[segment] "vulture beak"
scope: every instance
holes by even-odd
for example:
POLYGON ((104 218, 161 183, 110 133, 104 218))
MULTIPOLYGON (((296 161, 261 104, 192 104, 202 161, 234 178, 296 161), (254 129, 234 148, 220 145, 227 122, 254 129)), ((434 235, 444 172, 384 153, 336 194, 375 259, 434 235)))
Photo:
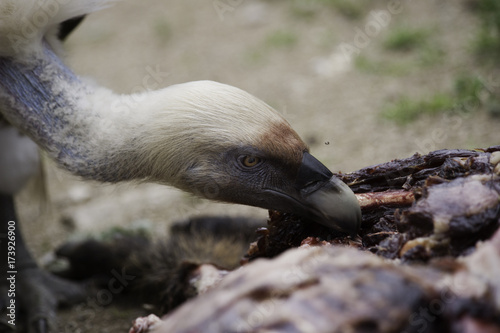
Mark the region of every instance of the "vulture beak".
POLYGON ((295 186, 306 209, 307 213, 311 214, 317 222, 331 228, 346 232, 353 236, 356 235, 361 223, 361 210, 357 199, 352 190, 342 181, 333 175, 331 171, 309 153, 305 152, 298 173, 295 186))
POLYGON ((361 210, 357 199, 352 190, 343 182, 333 175, 331 171, 309 153, 304 152, 301 164, 295 181, 293 193, 276 193, 284 200, 287 207, 283 207, 283 211, 295 213, 305 218, 309 218, 314 221, 330 228, 347 233, 354 237, 357 233, 361 223, 361 210))

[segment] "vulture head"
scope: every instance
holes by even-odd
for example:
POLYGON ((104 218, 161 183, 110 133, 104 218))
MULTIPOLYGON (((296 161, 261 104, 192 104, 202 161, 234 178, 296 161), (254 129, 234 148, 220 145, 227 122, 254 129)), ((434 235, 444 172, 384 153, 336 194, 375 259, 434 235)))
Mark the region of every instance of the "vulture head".
POLYGON ((158 92, 158 99, 148 99, 153 105, 143 107, 155 111, 147 121, 155 126, 140 126, 149 129, 150 134, 141 132, 135 139, 148 153, 140 156, 144 168, 149 170, 147 177, 154 181, 168 183, 184 190, 212 200, 243 204, 298 214, 322 224, 354 235, 360 225, 361 215, 357 199, 348 186, 338 179, 320 162, 309 153, 308 147, 280 114, 264 102, 238 88, 210 81, 197 81, 171 86, 158 92))
POLYGON ((91 12, 107 4, 107 0, 86 1, 73 1, 63 4, 55 17, 35 34, 24 34, 23 19, 51 9, 39 1, 8 1, 11 10, 0 13, 0 73, 0 111, 6 119, 36 142, 64 168, 83 177, 108 182, 131 180, 143 180, 164 183, 212 200, 243 204, 293 213, 354 235, 360 224, 361 214, 357 199, 351 190, 310 154, 307 146, 283 117, 264 102, 237 88, 210 81, 199 81, 175 85, 160 90, 131 95, 118 95, 94 83, 79 78, 66 66, 57 53, 60 48, 56 35, 58 25, 66 20, 91 12))

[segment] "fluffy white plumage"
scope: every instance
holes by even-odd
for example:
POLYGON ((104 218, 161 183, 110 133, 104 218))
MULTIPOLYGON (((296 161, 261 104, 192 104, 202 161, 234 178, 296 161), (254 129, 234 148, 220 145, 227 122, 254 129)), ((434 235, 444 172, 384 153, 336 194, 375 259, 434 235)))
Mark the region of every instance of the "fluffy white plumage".
MULTIPOLYGON (((168 184, 209 199, 249 205, 299 214, 333 228, 355 234, 361 222, 361 212, 354 193, 308 152, 307 146, 280 115, 264 102, 237 88, 210 81, 201 81, 178 84, 156 91, 132 95, 120 95, 76 76, 58 56, 57 26, 65 20, 97 10, 110 2, 103 0, 0 0, 0 116, 32 139, 64 168, 83 177, 106 182, 145 180, 168 184)), ((32 146, 12 128, 0 131, 0 162, 9 160, 0 167, 0 190, 9 188, 9 195, 19 188, 37 163, 32 146), (8 176, 16 181, 7 187, 8 176)), ((53 281, 37 270, 32 269, 33 261, 24 250, 24 261, 29 263, 31 279, 26 278, 25 285, 33 287, 32 299, 37 299, 30 320, 36 324, 29 327, 43 327, 58 299, 51 297, 50 292, 64 290, 56 286, 63 281, 53 281)), ((17 249, 24 249, 19 235, 17 249)), ((12 206, 11 198, 5 198, 6 205, 12 206)), ((29 308, 32 304, 22 304, 29 308)))
POLYGON ((60 23, 71 18, 86 14, 103 8, 115 0, 66 0, 62 1, 58 0, 2 0, 0 3, 0 56, 18 57, 21 55, 29 55, 34 52, 40 51, 42 38, 44 38, 53 45, 57 44, 55 37, 60 23))
POLYGON ((108 4, 109 0, 67 0, 62 3, 57 0, 1 0, 0 5, 0 57, 15 59, 12 64, 4 65, 3 79, 17 82, 15 86, 0 87, 0 110, 8 121, 26 133, 65 168, 86 178, 114 182, 124 180, 150 180, 171 185, 192 192, 204 184, 203 176, 218 176, 213 163, 220 160, 222 152, 239 147, 253 147, 281 157, 299 159, 306 146, 283 118, 267 104, 238 88, 210 81, 192 82, 170 86, 161 90, 134 95, 118 95, 109 90, 77 77, 53 54, 60 47, 56 37, 58 24, 70 18, 100 9, 108 4), (38 100, 24 102, 11 96, 19 91, 25 96, 37 96, 38 100))
MULTIPOLYGON (((56 38, 59 23, 73 17, 85 14, 102 8, 112 1, 108 0, 99 0, 79 1, 71 0, 62 2, 57 0, 38 1, 34 0, 0 0, 0 57, 9 57, 22 60, 28 63, 43 49, 41 42, 45 40, 57 50, 59 44, 56 38)), ((40 160, 37 145, 27 136, 22 134, 15 128, 0 123, 0 193, 13 194, 17 192, 24 186, 31 176, 37 172, 40 160)))

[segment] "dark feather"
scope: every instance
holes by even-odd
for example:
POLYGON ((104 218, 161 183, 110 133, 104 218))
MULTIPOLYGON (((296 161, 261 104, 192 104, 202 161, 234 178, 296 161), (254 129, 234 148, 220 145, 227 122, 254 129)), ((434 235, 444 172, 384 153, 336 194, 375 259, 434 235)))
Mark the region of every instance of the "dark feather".
POLYGON ((63 41, 67 38, 69 34, 71 34, 78 25, 82 22, 85 17, 85 15, 81 16, 70 19, 60 24, 60 26, 58 34, 58 38, 62 41, 63 41))

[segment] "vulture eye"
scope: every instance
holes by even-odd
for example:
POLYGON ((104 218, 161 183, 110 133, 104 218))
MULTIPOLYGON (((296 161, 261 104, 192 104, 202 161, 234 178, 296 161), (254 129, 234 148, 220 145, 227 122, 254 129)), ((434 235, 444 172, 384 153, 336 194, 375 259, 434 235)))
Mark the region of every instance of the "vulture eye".
POLYGON ((249 168, 256 166, 262 160, 258 157, 254 156, 243 156, 240 160, 243 166, 249 168))

